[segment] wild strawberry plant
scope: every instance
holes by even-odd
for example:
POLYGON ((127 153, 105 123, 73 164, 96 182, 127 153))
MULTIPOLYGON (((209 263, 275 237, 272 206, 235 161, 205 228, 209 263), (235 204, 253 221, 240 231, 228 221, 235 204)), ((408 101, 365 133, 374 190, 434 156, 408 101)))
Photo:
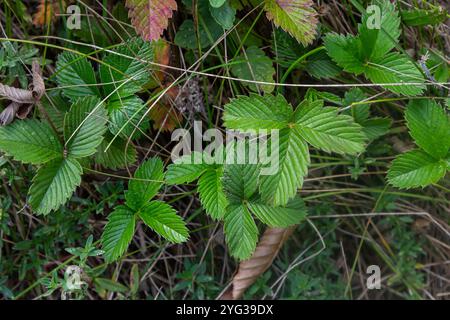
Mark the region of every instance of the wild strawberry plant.
MULTIPOLYGON (((450 167, 449 69, 445 23, 448 13, 435 2, 419 5, 412 1, 358 0, 334 4, 309 0, 134 0, 84 3, 81 17, 60 15, 70 3, 56 1, 41 1, 35 8, 33 19, 17 18, 28 13, 19 5, 0 11, 0 16, 8 24, 0 41, 0 95, 5 98, 0 118, 0 166, 9 168, 2 172, 4 195, 0 195, 0 235, 12 236, 9 242, 25 249, 32 242, 19 213, 25 211, 31 218, 29 226, 49 220, 62 226, 36 230, 37 235, 74 231, 79 237, 63 248, 88 272, 102 299, 110 292, 136 297, 141 280, 137 263, 129 269, 133 283, 128 287, 103 277, 88 263, 101 254, 106 266, 136 254, 156 268, 160 257, 148 248, 175 255, 188 248, 190 256, 202 252, 198 269, 187 259, 172 270, 178 283, 169 294, 184 290, 197 297, 218 295, 223 283, 208 294, 210 277, 197 275, 206 259, 222 265, 228 252, 239 265, 229 296, 237 299, 272 263, 291 233, 297 236, 295 251, 303 251, 316 235, 328 246, 325 253, 332 257, 347 252, 340 244, 336 250, 337 234, 342 238, 362 232, 354 255, 359 258, 364 240, 370 239, 380 260, 397 275, 390 283, 401 283, 416 296, 420 281, 414 264, 405 260, 407 245, 397 246, 402 258, 396 259, 385 237, 400 236, 402 245, 413 239, 405 225, 388 218, 379 223, 370 221, 377 235, 357 221, 314 223, 327 214, 338 215, 412 210, 402 198, 429 201, 437 208, 448 207, 448 174, 450 167), (212 137, 196 132, 196 128, 246 136, 240 150, 224 143, 212 152, 202 148, 212 137), (201 138, 200 147, 176 159, 172 157, 178 128, 201 138), (264 136, 265 145, 271 151, 265 164, 250 157, 243 163, 224 161, 229 156, 247 156, 257 135, 264 136), (24 29, 37 37, 28 39, 19 31, 31 19, 38 30, 24 29), (63 216, 83 216, 82 229, 68 217, 69 228, 62 221, 63 216), (80 18, 80 28, 70 29, 68 20, 80 18), (266 164, 276 162, 276 170, 267 175, 266 164), (7 223, 3 223, 3 210, 13 212, 7 223), (17 223, 17 233, 4 229, 17 223), (77 242, 86 242, 85 248, 72 246, 77 242), (311 235, 306 227, 311 226, 317 233, 311 235), (40 34, 51 35, 42 43, 40 34), (175 252, 169 244, 181 244, 175 252), (42 73, 37 72, 34 65, 41 65, 42 73), (331 233, 334 241, 322 238, 331 233), (32 77, 26 77, 30 65, 32 77)), ((45 282, 49 294, 67 286, 55 273, 45 282)), ((6 291, 3 287, 3 265, 0 261, 0 292, 6 291)), ((340 263, 319 260, 320 267, 340 263)), ((307 282, 305 275, 296 274, 296 281, 307 282)), ((282 262, 277 267, 290 270, 290 263, 282 262)), ((273 287, 260 289, 266 294, 273 293, 273 287)), ((51 260, 63 261, 59 251, 51 260)), ((14 269, 15 261, 4 269, 14 269)))

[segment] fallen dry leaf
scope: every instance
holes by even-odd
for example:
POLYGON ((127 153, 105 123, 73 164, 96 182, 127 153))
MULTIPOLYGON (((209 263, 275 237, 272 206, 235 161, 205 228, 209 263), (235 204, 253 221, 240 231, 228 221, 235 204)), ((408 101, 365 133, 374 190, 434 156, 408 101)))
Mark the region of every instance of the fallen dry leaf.
POLYGON ((58 19, 58 15, 61 13, 61 9, 60 5, 61 3, 63 11, 65 7, 65 0, 40 0, 39 4, 36 11, 33 16, 33 24, 37 27, 41 27, 47 24, 47 23, 54 22, 58 19))
POLYGON ((236 300, 241 298, 245 292, 271 265, 284 243, 295 230, 295 226, 287 228, 267 228, 260 240, 255 251, 250 259, 241 262, 239 266, 238 271, 233 278, 231 287, 219 298, 223 300, 236 300))

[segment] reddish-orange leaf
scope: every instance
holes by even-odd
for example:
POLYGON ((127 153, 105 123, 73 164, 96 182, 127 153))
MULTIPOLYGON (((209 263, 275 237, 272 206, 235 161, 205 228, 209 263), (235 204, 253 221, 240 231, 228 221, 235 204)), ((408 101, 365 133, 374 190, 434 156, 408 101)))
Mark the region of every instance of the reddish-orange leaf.
POLYGON ((157 104, 152 107, 149 113, 149 117, 154 121, 153 128, 163 131, 172 131, 179 126, 182 120, 182 116, 176 106, 175 103, 179 91, 177 87, 172 87, 174 88, 169 89, 165 95, 161 99, 157 104))
POLYGON ((33 16, 33 24, 38 27, 41 27, 51 22, 55 22, 58 18, 61 11, 61 4, 63 10, 65 7, 65 0, 58 1, 60 0, 40 0, 39 4, 36 11, 33 16))
POLYGON ((129 10, 129 16, 133 25, 138 33, 141 35, 144 40, 150 41, 159 39, 168 25, 168 20, 173 16, 173 11, 177 10, 177 4, 175 0, 126 0, 126 6, 129 10))

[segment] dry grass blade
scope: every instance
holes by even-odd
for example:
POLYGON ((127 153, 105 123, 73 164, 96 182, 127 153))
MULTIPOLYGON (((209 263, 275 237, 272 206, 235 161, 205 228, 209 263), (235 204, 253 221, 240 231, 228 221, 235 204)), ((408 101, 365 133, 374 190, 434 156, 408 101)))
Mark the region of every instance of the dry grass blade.
POLYGON ((239 266, 238 271, 233 278, 231 287, 220 297, 220 299, 227 300, 236 300, 241 298, 245 292, 271 265, 284 243, 295 230, 295 226, 287 228, 267 228, 260 240, 260 241, 255 251, 250 259, 241 262, 239 266))

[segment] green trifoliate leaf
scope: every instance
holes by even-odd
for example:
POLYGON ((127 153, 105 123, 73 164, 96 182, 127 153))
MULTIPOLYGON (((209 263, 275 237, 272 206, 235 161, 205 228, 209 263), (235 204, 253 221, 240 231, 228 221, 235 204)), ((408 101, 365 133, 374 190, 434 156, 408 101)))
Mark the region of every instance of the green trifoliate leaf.
POLYGON ((413 100, 409 103, 405 116, 410 133, 418 146, 437 159, 443 158, 448 154, 450 147, 450 122, 449 117, 443 108, 433 100, 425 99, 413 100))
POLYGON ((142 164, 136 171, 133 179, 129 183, 128 190, 125 195, 127 205, 133 209, 138 210, 147 204, 158 192, 162 185, 164 176, 163 171, 163 164, 160 158, 151 158, 142 164))
POLYGON ((274 97, 270 95, 260 96, 252 95, 248 97, 240 97, 225 106, 224 117, 224 123, 227 128, 246 130, 279 129, 279 144, 276 148, 275 152, 279 157, 278 161, 270 161, 279 164, 276 172, 269 176, 262 177, 261 190, 263 200, 275 205, 284 205, 295 195, 297 190, 302 184, 309 162, 308 142, 314 146, 328 152, 355 154, 364 150, 365 137, 360 126, 354 122, 351 117, 344 115, 339 115, 336 108, 323 108, 323 100, 305 100, 294 113, 289 103, 281 96, 274 97))
POLYGON ((29 191, 29 202, 34 211, 41 214, 47 214, 51 211, 57 209, 68 200, 73 193, 75 189, 81 182, 82 169, 77 160, 69 158, 65 159, 60 158, 52 160, 41 167, 34 178, 29 191))
POLYGON ((122 44, 118 47, 114 49, 114 53, 108 53, 100 67, 99 71, 101 80, 103 84, 104 95, 109 97, 110 101, 124 99, 142 90, 142 86, 150 80, 150 66, 149 62, 154 59, 153 51, 150 43, 146 42, 139 38, 135 38, 122 44))
POLYGON ((410 60, 405 56, 396 52, 392 52, 382 57, 372 60, 374 61, 369 62, 365 70, 365 76, 374 83, 380 84, 385 88, 395 93, 396 93, 408 96, 420 95, 425 90, 424 79, 422 74, 410 60), (393 86, 388 84, 401 84, 405 82, 405 84, 393 86), (407 83, 415 83, 413 84, 406 84, 407 83))
POLYGON ((101 240, 102 244, 102 248, 105 252, 105 260, 109 263, 119 259, 126 251, 133 237, 135 230, 136 219, 134 211, 126 206, 119 206, 108 216, 108 221, 104 229, 101 240))
POLYGON ((274 85, 268 84, 274 82, 273 77, 275 73, 272 60, 267 56, 265 55, 264 51, 256 47, 251 46, 235 60, 231 66, 231 71, 234 76, 238 78, 258 82, 263 82, 263 84, 248 82, 243 82, 243 84, 253 91, 258 92, 260 89, 262 92, 271 93, 274 89, 274 85))
POLYGON ((46 124, 37 120, 21 120, 4 127, 0 127, 0 150, 11 156, 15 159, 24 163, 41 164, 56 158, 62 157, 63 152, 63 148, 57 137, 49 125, 46 124))
POLYGON ((66 115, 64 121, 64 136, 67 150, 69 155, 74 158, 82 158, 94 154, 98 146, 103 141, 103 135, 106 131, 107 113, 103 105, 97 97, 90 96, 78 99, 72 106, 70 110, 66 115))
POLYGON ((57 64, 57 71, 56 75, 58 86, 62 88, 64 95, 74 101, 78 98, 91 95, 101 97, 100 92, 92 65, 84 56, 68 52, 64 52, 58 56, 57 64))
POLYGON ((313 7, 314 4, 312 0, 264 0, 264 7, 267 13, 267 18, 272 21, 273 21, 276 26, 279 26, 289 33, 305 46, 306 46, 312 43, 316 34, 316 28, 318 23, 317 14, 313 7))
POLYGON ((186 241, 189 235, 188 230, 182 218, 176 214, 176 211, 169 205, 160 201, 152 201, 139 211, 139 216, 147 226, 164 238, 174 243, 180 243, 186 241))
POLYGON ((413 150, 398 156, 393 162, 388 172, 387 177, 389 183, 396 187, 410 189, 408 188, 423 187, 437 182, 446 174, 447 166, 446 160, 437 160, 423 151, 421 150, 413 150))
POLYGON ((232 256, 241 260, 248 259, 255 250, 258 238, 258 230, 250 212, 248 210, 244 205, 231 205, 224 217, 224 229, 226 240, 232 256))
POLYGON ((301 136, 312 145, 327 152, 334 152, 344 154, 355 154, 363 151, 364 147, 365 137, 361 130, 361 126, 355 123, 351 117, 338 114, 338 109, 330 107, 323 107, 323 101, 309 102, 305 101, 297 107, 295 115, 296 121, 296 128, 301 136))

